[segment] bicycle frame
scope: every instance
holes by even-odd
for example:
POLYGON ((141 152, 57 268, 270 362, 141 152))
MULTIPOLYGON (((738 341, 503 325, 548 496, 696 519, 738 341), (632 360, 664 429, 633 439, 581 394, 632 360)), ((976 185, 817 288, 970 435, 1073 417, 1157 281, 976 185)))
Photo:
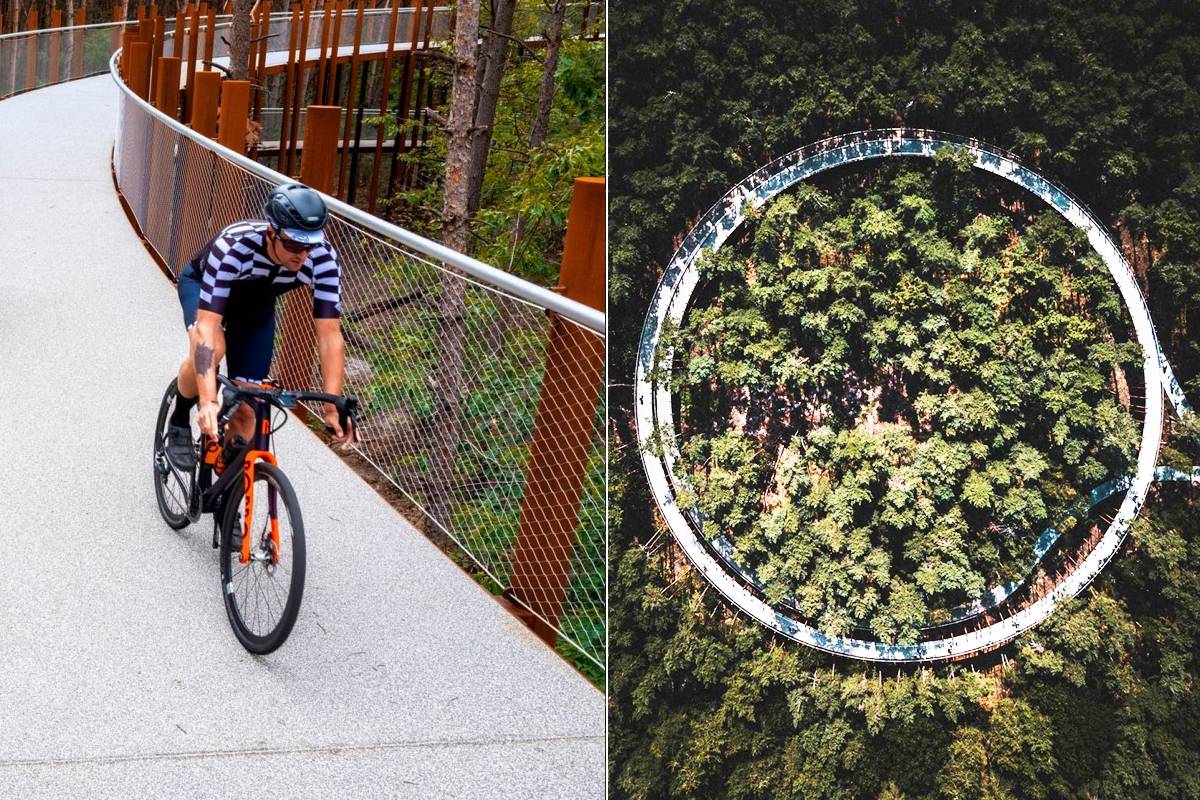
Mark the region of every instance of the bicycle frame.
MULTIPOLYGON (((236 385, 230 380, 218 374, 218 380, 224 388, 224 403, 218 418, 222 430, 243 402, 251 404, 255 415, 254 432, 251 438, 223 468, 217 480, 213 481, 214 463, 218 449, 217 441, 208 436, 203 439, 198 467, 190 476, 191 489, 188 513, 191 522, 197 522, 204 513, 216 513, 219 500, 229 492, 239 473, 242 477, 246 507, 244 516, 240 560, 243 565, 251 560, 250 527, 253 521, 255 465, 262 460, 276 467, 277 462, 271 450, 271 408, 277 407, 285 412, 305 400, 331 403, 337 407, 341 424, 354 426, 359 401, 353 396, 339 396, 321 392, 268 390, 236 385)), ((278 500, 275 489, 271 487, 268 492, 272 563, 277 565, 280 555, 278 500)), ((218 527, 222 521, 214 520, 218 527)))
MULTIPOLYGON (((270 450, 270 404, 261 399, 252 398, 244 401, 252 403, 255 412, 254 435, 224 468, 215 483, 211 483, 213 468, 206 460, 201 462, 199 484, 202 489, 200 507, 196 515, 213 512, 217 499, 229 491, 240 472, 242 476, 246 508, 242 522, 243 526, 240 561, 243 565, 250 561, 250 528, 253 519, 254 499, 254 466, 260 460, 276 466, 277 462, 270 450)), ((279 539, 277 498, 271 490, 268 494, 272 544, 271 563, 279 563, 279 539)))

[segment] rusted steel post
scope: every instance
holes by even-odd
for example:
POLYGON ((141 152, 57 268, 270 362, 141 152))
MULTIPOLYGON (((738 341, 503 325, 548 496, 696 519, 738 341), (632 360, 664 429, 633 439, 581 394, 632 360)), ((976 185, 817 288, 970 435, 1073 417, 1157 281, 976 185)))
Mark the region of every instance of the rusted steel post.
POLYGON ((279 136, 278 149, 277 171, 290 175, 290 151, 287 145, 289 134, 292 111, 291 99, 293 92, 293 84, 296 79, 294 61, 294 56, 299 30, 299 5, 294 2, 291 6, 291 15, 289 27, 289 40, 287 60, 284 70, 284 85, 281 100, 281 124, 279 136))
POLYGON ((73 22, 76 30, 72 31, 72 45, 71 49, 72 55, 70 71, 70 75, 73 79, 82 77, 83 71, 84 40, 83 31, 78 28, 86 24, 86 9, 81 7, 76 12, 73 22))
POLYGON ((226 80, 222 83, 218 137, 219 143, 240 153, 246 152, 246 134, 249 115, 249 97, 250 85, 249 81, 226 80))
POLYGON ((332 0, 334 9, 333 31, 331 41, 331 55, 329 63, 330 72, 326 92, 326 96, 318 99, 319 103, 338 104, 337 82, 338 78, 338 55, 343 17, 348 0, 332 0))
POLYGON ((300 132, 299 123, 300 109, 305 106, 307 82, 305 76, 310 23, 312 12, 312 0, 303 0, 300 31, 297 40, 297 59, 295 71, 293 106, 293 114, 291 120, 288 165, 288 175, 293 173, 297 158, 296 153, 298 137, 300 132))
MULTIPOLYGON (((313 300, 311 288, 306 287, 288 293, 285 297, 282 318, 279 356, 276 369, 285 388, 294 389, 306 389, 313 384, 316 344, 315 326, 312 320, 312 306, 313 300)), ((307 108, 304 132, 300 179, 308 186, 329 194, 334 186, 337 142, 341 109, 337 106, 313 106, 307 108)))
POLYGON ((136 31, 128 28, 121 33, 120 54, 120 58, 118 63, 120 76, 127 81, 128 75, 128 65, 130 49, 130 45, 137 40, 136 31))
MULTIPOLYGON (((26 37, 26 72, 24 89, 33 89, 37 82, 37 44, 40 37, 33 35, 26 37)), ((36 10, 30 10, 27 15, 27 30, 32 32, 37 30, 39 26, 38 19, 38 14, 36 10)))
MULTIPOLYGON (((258 89, 255 93, 254 112, 254 119, 261 124, 261 114, 266 90, 267 72, 266 68, 267 62, 267 54, 270 42, 270 38, 264 38, 260 45, 258 52, 258 65, 256 70, 258 89)), ((270 33, 271 22, 270 15, 270 4, 262 1, 259 13, 260 17, 260 36, 267 37, 270 33)))
POLYGON ((194 79, 198 49, 199 27, 200 12, 198 8, 191 12, 188 22, 188 39, 186 61, 186 79, 184 99, 185 105, 185 121, 190 120, 192 104, 192 87, 194 79))
MULTIPOLYGON (((209 230, 209 219, 212 214, 214 194, 214 172, 217 160, 211 151, 188 140, 181 140, 182 160, 180 202, 176 226, 177 236, 168 262, 176 271, 200 249, 215 232, 209 230)), ((219 72, 198 69, 195 76, 192 127, 197 133, 215 140, 218 132, 218 100, 222 79, 219 72)), ((232 176, 226 169, 223 176, 232 181, 232 176)))
MULTIPOLYGON (((370 61, 363 60, 359 78, 359 93, 357 105, 354 134, 352 140, 353 144, 349 146, 350 156, 349 182, 344 195, 348 203, 354 205, 359 183, 359 165, 361 156, 360 149, 364 113, 367 97, 370 61)), ((349 128, 349 113, 346 120, 349 128)))
MULTIPOLYGON (((408 58, 404 67, 404 86, 400 105, 397 109, 397 119, 403 127, 401 132, 391 144, 391 169, 388 175, 388 197, 395 193, 398 168, 398 158, 402 152, 407 152, 409 139, 416 137, 416 128, 408 130, 408 110, 413 101, 413 80, 416 79, 416 105, 420 111, 421 95, 425 95, 425 83, 427 67, 416 62, 416 49, 427 50, 430 45, 430 38, 433 27, 433 9, 435 0, 430 0, 430 7, 425 11, 425 0, 419 0, 420 10, 413 22, 413 39, 408 50, 408 58), (420 35, 423 22, 425 27, 424 38, 420 35)), ((407 174, 402 187, 408 184, 407 174)))
MULTIPOLYGON (((57 82, 59 76, 60 32, 56 30, 50 34, 48 69, 47 74, 47 82, 52 84, 57 82)), ((49 28, 54 29, 62 28, 63 23, 63 12, 59 9, 52 9, 50 16, 49 28)))
MULTIPOLYGON (((415 0, 414 12, 411 21, 410 47, 406 55, 402 79, 402 84, 400 101, 396 111, 396 120, 399 126, 399 130, 394 139, 390 159, 389 177, 386 192, 389 197, 394 194, 396 187, 399 154, 406 149, 406 141, 410 134, 408 127, 409 116, 408 112, 412 97, 412 88, 416 70, 416 51, 419 45, 425 0, 415 0)), ((417 95, 424 83, 424 72, 422 71, 417 95)), ((431 18, 434 0, 430 0, 430 9, 429 16, 431 18)))
MULTIPOLYGON (((571 573, 579 511, 590 451, 596 434, 595 419, 604 379, 604 339, 556 316, 552 322, 538 412, 535 421, 517 539, 514 546, 510 585, 505 595, 538 615, 532 626, 547 642, 556 639, 552 628, 559 624, 571 573)), ((604 309, 604 284, 605 210, 603 178, 580 178, 575 181, 559 281, 564 294, 594 308, 604 309)))
POLYGON ((149 61, 151 46, 148 42, 140 41, 134 41, 129 45, 128 72, 126 82, 132 92, 144 100, 149 100, 149 78, 150 68, 149 61))
MULTIPOLYGON (((384 58, 383 74, 378 104, 380 116, 386 116, 388 112, 394 47, 396 38, 400 0, 392 0, 389 24, 388 45, 384 58)), ((375 214, 378 200, 379 178, 382 166, 385 126, 381 124, 376 128, 376 142, 372 167, 368 201, 370 213, 375 214)))
MULTIPOLYGON (((356 15, 355 33, 352 53, 349 64, 349 81, 346 104, 345 122, 343 128, 341 157, 338 172, 335 196, 342 197, 346 190, 347 170, 349 157, 351 149, 351 130, 352 120, 355 108, 355 95, 359 56, 361 48, 361 38, 364 16, 366 8, 366 0, 359 0, 356 15)), ((353 146, 357 146, 356 140, 353 146)))
MULTIPOLYGON (((150 28, 151 36, 151 55, 150 98, 157 98, 159 78, 158 72, 159 60, 163 55, 163 47, 165 27, 165 18, 161 16, 152 16, 147 18, 146 23, 150 28)), ((156 11, 158 7, 151 5, 151 11, 156 11)))
MULTIPOLYGON (((120 46, 123 40, 124 27, 114 27, 111 34, 112 38, 111 46, 115 49, 120 46)), ((116 4, 112 10, 112 22, 117 23, 123 22, 124 18, 120 4, 116 4)))
POLYGON ((177 11, 175 19, 174 38, 172 51, 172 55, 182 59, 184 55, 185 37, 185 25, 191 7, 190 2, 177 11))
MULTIPOLYGON (((248 208, 246 186, 246 174, 238 167, 219 157, 215 160, 212 215, 214 231, 248 216, 248 208)), ((239 153, 246 153, 246 133, 249 114, 249 82, 227 80, 222 82, 217 137, 219 143, 239 153)))
MULTIPOLYGON (((317 86, 315 96, 318 103, 326 103, 325 95, 326 75, 328 62, 327 49, 330 45, 331 35, 331 13, 333 4, 326 2, 323 10, 317 72, 317 86)), ((336 49, 336 43, 334 43, 334 49, 336 49)))
POLYGON ((195 76, 193 112, 191 127, 200 134, 212 139, 216 139, 218 131, 218 100, 221 91, 222 77, 220 73, 212 70, 198 70, 195 76))
POLYGON ((163 56, 158 58, 156 73, 158 77, 154 103, 154 107, 173 118, 178 118, 180 90, 181 58, 163 56))
POLYGON ((214 52, 214 47, 216 36, 216 9, 215 6, 208 10, 207 15, 207 24, 206 39, 204 53, 204 61, 208 64, 212 63, 214 52))
POLYGON ((300 174, 300 178, 302 182, 324 193, 331 194, 335 184, 336 173, 335 169, 338 140, 338 129, 341 116, 341 107, 331 105, 312 105, 307 108, 305 124, 300 174))

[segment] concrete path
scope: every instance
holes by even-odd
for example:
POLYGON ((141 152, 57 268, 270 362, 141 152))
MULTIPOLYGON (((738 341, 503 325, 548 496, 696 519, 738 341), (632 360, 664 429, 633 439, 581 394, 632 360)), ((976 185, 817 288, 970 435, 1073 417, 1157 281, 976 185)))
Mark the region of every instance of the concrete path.
POLYGON ((604 784, 604 705, 603 696, 488 597, 294 420, 278 436, 279 459, 300 495, 308 536, 308 578, 302 613, 289 642, 271 657, 252 657, 238 645, 225 619, 208 519, 177 534, 164 526, 155 508, 150 461, 153 421, 162 391, 184 353, 185 340, 173 287, 153 264, 119 206, 109 170, 117 90, 105 75, 0 101, 0 253, 0 566, 0 797, 229 797, 257 791, 277 797, 601 798, 604 784))

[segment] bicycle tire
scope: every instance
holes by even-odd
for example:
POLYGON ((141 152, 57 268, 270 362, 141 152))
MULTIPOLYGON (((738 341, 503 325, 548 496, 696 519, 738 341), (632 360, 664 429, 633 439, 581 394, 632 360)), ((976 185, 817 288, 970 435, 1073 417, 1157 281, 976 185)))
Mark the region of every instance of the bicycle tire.
POLYGON ((168 418, 172 410, 177 391, 177 379, 172 379, 163 396, 156 422, 152 463, 156 498, 160 514, 168 526, 177 531, 185 527, 192 521, 189 512, 191 504, 191 496, 194 489, 194 481, 190 481, 188 486, 179 485, 184 494, 181 511, 177 512, 170 508, 166 494, 168 481, 174 480, 173 474, 166 462, 165 446, 168 418))
POLYGON ((251 522, 252 552, 265 552, 259 545, 268 539, 269 491, 276 490, 280 529, 280 556, 278 564, 270 567, 263 561, 253 559, 247 564, 240 564, 240 537, 235 549, 233 539, 235 523, 240 534, 240 518, 244 510, 244 488, 238 483, 227 496, 221 534, 220 558, 222 595, 230 624, 239 642, 251 653, 264 655, 277 649, 287 640, 298 616, 303 594, 306 560, 303 523, 297 496, 285 474, 272 464, 261 462, 255 464, 255 499, 254 518, 251 522), (252 624, 248 621, 249 611, 261 611, 264 605, 271 614, 272 598, 281 608, 277 618, 269 617, 265 624, 252 624), (275 575, 286 562, 287 575, 277 580, 275 575), (262 586, 268 580, 269 594, 262 586), (253 601, 250 595, 250 583, 254 589, 253 601), (286 594, 281 598, 279 592, 281 587, 286 594), (283 530, 286 515, 287 533, 283 530))

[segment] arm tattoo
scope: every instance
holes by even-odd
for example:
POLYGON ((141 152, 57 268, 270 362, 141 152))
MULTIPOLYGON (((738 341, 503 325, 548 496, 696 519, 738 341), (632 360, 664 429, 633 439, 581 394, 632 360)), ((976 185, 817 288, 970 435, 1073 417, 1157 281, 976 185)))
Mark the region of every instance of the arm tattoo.
POLYGON ((194 363, 195 369, 198 375, 206 375, 212 366, 213 349, 202 343, 197 343, 194 359, 194 363))

